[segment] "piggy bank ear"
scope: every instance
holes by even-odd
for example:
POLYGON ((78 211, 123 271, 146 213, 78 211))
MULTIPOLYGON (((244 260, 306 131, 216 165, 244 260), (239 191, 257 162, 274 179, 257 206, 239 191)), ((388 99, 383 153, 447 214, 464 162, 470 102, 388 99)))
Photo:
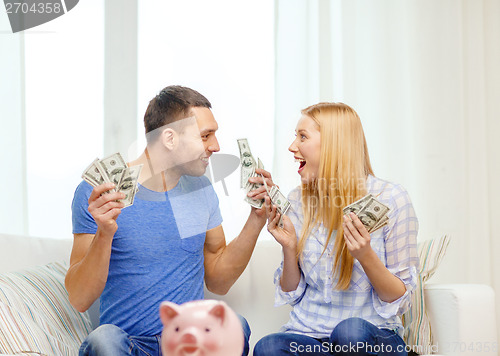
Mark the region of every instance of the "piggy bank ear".
POLYGON ((160 306, 160 318, 163 324, 166 325, 174 318, 179 314, 179 307, 177 304, 170 302, 162 302, 160 306))
POLYGON ((209 314, 213 316, 223 325, 226 318, 226 312, 225 305, 221 303, 219 303, 213 307, 212 308, 209 312, 209 314))

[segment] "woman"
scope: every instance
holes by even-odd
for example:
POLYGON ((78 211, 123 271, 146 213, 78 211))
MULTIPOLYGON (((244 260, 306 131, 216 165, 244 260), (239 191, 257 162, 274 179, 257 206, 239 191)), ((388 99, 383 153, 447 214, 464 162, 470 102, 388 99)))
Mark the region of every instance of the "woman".
POLYGON ((298 162, 301 185, 288 194, 291 205, 288 215, 283 217, 283 225, 279 226, 280 214, 267 196, 266 203, 269 231, 283 248, 283 262, 275 273, 276 305, 290 304, 293 308, 288 322, 278 333, 266 336, 257 343, 254 352, 255 356, 352 354, 361 355, 406 355, 405 345, 400 336, 403 330, 399 316, 409 307, 409 297, 416 283, 418 260, 416 246, 418 222, 408 194, 402 186, 382 180, 374 176, 360 119, 353 109, 342 103, 320 103, 304 109, 296 128, 296 138, 289 148, 298 162), (363 197, 370 193, 380 202, 390 208, 388 224, 371 234, 354 213, 344 215, 343 208, 363 197))

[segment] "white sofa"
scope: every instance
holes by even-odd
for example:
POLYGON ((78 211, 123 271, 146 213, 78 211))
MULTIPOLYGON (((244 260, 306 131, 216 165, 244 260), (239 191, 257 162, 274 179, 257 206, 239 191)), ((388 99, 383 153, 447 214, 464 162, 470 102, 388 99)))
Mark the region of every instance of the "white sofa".
MULTIPOLYGON (((498 355, 497 351, 492 347, 497 341, 497 332, 495 318, 494 292, 490 287, 483 285, 430 285, 426 287, 425 295, 432 331, 439 348, 436 353, 448 355, 498 355), (491 346, 485 348, 487 342, 491 346)), ((273 241, 263 241, 258 243, 248 267, 227 295, 220 297, 207 292, 205 297, 225 300, 234 310, 247 318, 252 330, 251 344, 252 346, 264 335, 275 332, 288 320, 289 307, 273 308, 274 296, 273 274, 281 259, 281 250, 278 244, 273 241)), ((69 261, 72 239, 48 239, 0 234, 0 273, 12 271, 56 261, 69 261)), ((89 310, 95 327, 98 323, 98 308, 96 304, 89 310)))

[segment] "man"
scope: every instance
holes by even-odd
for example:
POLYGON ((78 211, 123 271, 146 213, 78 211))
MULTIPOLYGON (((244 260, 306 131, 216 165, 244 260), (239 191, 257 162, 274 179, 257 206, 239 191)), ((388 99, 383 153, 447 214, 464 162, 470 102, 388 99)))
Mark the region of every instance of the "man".
MULTIPOLYGON (((159 317, 160 301, 168 300, 179 304, 192 300, 203 299, 203 280, 209 290, 218 294, 225 294, 241 274, 249 261, 258 236, 266 220, 265 211, 253 208, 239 236, 226 245, 217 196, 204 174, 210 156, 220 149, 215 135, 218 126, 211 111, 211 104, 204 96, 189 88, 178 86, 168 86, 149 103, 144 119, 147 141, 147 146, 143 154, 128 166, 143 164, 134 204, 122 210, 124 194, 111 191, 113 184, 104 184, 93 188, 84 181, 77 187, 73 203, 73 223, 74 243, 65 283, 72 305, 83 313, 100 297, 100 327, 93 331, 80 348, 80 355, 159 355, 162 326, 159 317)), ((245 336, 245 356, 248 352, 249 327, 242 319, 245 336)), ((253 192, 253 198, 260 199, 266 195, 262 187, 253 192)), ((256 170, 265 176, 268 186, 273 184, 269 173, 263 170, 256 170)), ((262 178, 252 178, 257 182, 262 178)))

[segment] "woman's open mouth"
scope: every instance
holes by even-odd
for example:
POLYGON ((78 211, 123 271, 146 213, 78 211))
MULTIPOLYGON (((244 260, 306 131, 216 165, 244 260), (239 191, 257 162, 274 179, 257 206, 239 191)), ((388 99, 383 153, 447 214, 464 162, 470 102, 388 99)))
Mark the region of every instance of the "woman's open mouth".
POLYGON ((300 158, 295 157, 295 161, 300 163, 299 169, 298 172, 299 173, 303 170, 305 165, 306 165, 306 161, 300 158))

